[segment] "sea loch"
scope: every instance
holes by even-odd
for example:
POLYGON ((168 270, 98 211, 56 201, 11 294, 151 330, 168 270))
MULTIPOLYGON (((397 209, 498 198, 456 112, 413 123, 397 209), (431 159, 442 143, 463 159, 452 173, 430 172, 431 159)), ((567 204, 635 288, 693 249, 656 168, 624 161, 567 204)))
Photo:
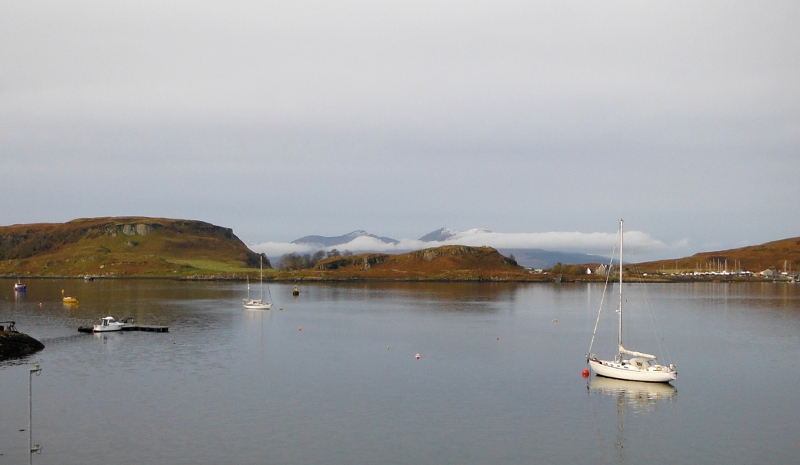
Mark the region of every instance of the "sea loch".
MULTIPOLYGON (((676 363, 680 377, 671 385, 620 386, 581 376, 603 289, 599 284, 381 283, 303 285, 299 296, 292 297, 293 284, 270 286, 274 304, 272 311, 243 311, 244 283, 182 282, 159 280, 31 280, 26 295, 13 295, 11 280, 0 280, 0 320, 15 320, 18 328, 44 342, 47 348, 30 358, 0 365, 0 463, 27 463, 29 364, 40 363, 41 375, 32 377, 33 441, 44 448, 31 459, 38 464, 175 463, 179 464, 264 463, 392 464, 643 463, 716 464, 791 463, 800 455, 800 402, 796 395, 800 371, 800 285, 758 283, 626 284, 626 307, 639 328, 650 328, 652 314, 660 330, 658 347, 642 347, 676 363), (78 334, 76 327, 107 315, 171 327, 169 333, 78 334), (63 287, 80 297, 80 306, 65 306, 59 301, 63 287)), ((594 351, 602 351, 617 336, 613 310, 603 317, 594 351)))

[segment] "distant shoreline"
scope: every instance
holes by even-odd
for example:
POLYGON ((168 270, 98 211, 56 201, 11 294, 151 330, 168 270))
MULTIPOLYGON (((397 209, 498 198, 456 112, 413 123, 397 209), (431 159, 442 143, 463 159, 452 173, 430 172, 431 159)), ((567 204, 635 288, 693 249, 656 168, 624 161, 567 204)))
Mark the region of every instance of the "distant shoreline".
MULTIPOLYGON (((435 277, 399 278, 352 276, 346 277, 294 276, 269 277, 265 276, 264 281, 268 283, 336 283, 369 282, 426 282, 449 283, 528 283, 546 284, 557 280, 552 276, 540 274, 529 277, 487 278, 480 277, 472 278, 443 278, 435 277)), ((791 278, 759 277, 739 277, 677 276, 649 276, 637 278, 626 278, 625 284, 650 283, 661 283, 665 284, 682 283, 770 283, 768 282, 790 284, 799 282, 791 278)), ((229 276, 208 276, 186 277, 152 276, 106 276, 100 277, 94 276, 93 280, 155 280, 197 282, 205 281, 210 282, 246 282, 249 277, 229 276)), ((84 280, 84 277, 66 276, 29 276, 3 275, 0 279, 15 280, 19 278, 27 280, 84 280)), ((594 279, 583 277, 561 276, 560 284, 579 283, 604 283, 606 278, 594 279)))

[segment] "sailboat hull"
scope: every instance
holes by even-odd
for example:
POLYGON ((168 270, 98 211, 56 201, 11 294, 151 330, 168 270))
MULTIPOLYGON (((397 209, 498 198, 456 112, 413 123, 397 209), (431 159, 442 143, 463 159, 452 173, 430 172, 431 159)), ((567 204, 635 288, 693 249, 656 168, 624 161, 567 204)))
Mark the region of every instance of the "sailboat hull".
POLYGON ((613 361, 605 361, 597 359, 590 359, 589 364, 592 370, 598 375, 610 378, 632 381, 663 383, 669 382, 677 379, 677 372, 673 371, 666 367, 658 366, 645 369, 638 369, 629 364, 624 365, 613 361))
POLYGON ((265 303, 259 300, 251 300, 249 301, 245 301, 243 305, 245 309, 256 310, 270 310, 272 306, 272 303, 265 303))

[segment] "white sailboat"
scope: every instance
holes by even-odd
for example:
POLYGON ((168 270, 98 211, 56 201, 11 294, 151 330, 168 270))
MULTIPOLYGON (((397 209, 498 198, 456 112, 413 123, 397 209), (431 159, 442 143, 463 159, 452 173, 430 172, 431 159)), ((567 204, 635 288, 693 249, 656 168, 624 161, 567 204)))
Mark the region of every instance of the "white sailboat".
POLYGON ((624 221, 620 219, 620 227, 619 231, 620 239, 619 282, 619 306, 617 311, 619 324, 618 331, 618 352, 613 360, 604 360, 591 353, 592 347, 597 329, 597 323, 591 342, 587 359, 591 369, 598 375, 622 380, 646 382, 668 382, 677 379, 677 371, 675 365, 663 366, 656 362, 657 356, 627 349, 623 345, 622 335, 623 313, 623 296, 622 292, 623 274, 622 260, 623 256, 623 235, 624 221))
POLYGON ((261 257, 261 280, 260 299, 251 299, 249 293, 250 288, 249 283, 249 275, 248 278, 248 282, 247 286, 248 292, 248 299, 243 299, 244 303, 243 305, 245 309, 257 310, 270 310, 272 306, 272 302, 264 302, 263 289, 263 257, 261 257))

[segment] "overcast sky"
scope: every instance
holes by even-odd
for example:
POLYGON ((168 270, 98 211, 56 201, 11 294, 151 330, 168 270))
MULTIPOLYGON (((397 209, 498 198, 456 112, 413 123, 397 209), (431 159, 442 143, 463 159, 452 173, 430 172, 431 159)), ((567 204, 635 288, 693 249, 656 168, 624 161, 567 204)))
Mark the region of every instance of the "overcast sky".
POLYGON ((484 228, 531 238, 564 231, 563 241, 616 231, 618 218, 647 238, 650 255, 667 258, 800 236, 800 1, 578 1, 572 2, 378 1, 185 1, 8 1, 0 2, 0 193, 4 203, 0 224, 62 222, 81 217, 137 215, 201 220, 229 227, 247 244, 282 243, 310 234, 336 236, 358 229, 398 239, 415 239, 437 228, 484 228))

